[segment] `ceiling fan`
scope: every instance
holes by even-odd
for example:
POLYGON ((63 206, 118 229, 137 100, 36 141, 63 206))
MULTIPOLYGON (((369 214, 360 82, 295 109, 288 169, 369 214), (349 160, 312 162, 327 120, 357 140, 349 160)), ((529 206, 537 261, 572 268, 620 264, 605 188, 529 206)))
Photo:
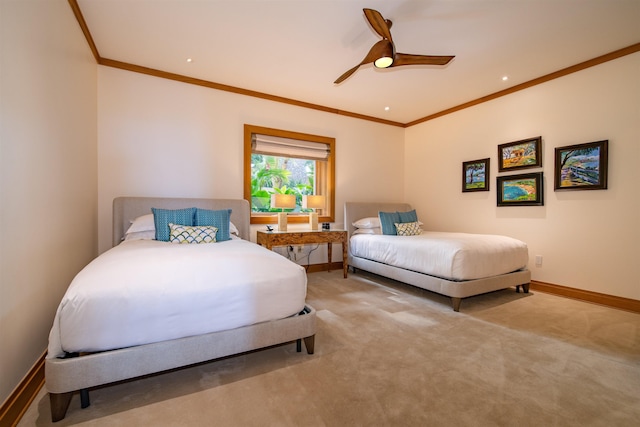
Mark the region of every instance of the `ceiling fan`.
POLYGON ((387 68, 405 65, 447 65, 455 56, 440 56, 407 54, 396 52, 390 31, 392 24, 391 20, 385 20, 381 14, 375 10, 366 8, 362 10, 372 27, 383 39, 375 43, 363 60, 358 64, 341 75, 334 83, 338 84, 350 77, 361 65, 372 63, 378 68, 387 68))

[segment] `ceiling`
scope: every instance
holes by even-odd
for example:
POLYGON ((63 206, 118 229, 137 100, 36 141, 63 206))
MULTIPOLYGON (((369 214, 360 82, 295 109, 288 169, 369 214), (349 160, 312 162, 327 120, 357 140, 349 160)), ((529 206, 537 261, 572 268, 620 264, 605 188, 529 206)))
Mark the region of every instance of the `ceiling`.
POLYGON ((606 54, 640 43, 640 0, 275 0, 76 0, 100 57, 338 110, 405 124, 606 54), (362 11, 364 7, 374 9, 393 22, 391 31, 397 51, 410 54, 455 55, 455 59, 446 66, 404 66, 381 70, 367 64, 340 85, 332 83, 344 72, 359 63, 379 37, 368 24, 362 11))

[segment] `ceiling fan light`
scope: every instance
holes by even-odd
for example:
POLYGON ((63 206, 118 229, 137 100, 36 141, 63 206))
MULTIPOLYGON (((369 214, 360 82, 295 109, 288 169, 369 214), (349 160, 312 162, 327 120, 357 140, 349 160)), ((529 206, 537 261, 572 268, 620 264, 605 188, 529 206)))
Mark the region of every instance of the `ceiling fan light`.
POLYGON ((374 66, 378 68, 386 68, 390 67, 393 63, 393 57, 388 56, 384 56, 380 58, 379 58, 374 61, 374 66))

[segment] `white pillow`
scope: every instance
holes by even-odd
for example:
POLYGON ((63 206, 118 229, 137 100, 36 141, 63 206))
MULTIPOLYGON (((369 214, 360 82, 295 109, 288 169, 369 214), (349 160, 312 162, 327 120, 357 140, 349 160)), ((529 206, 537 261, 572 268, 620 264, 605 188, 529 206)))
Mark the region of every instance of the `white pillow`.
POLYGON ((131 221, 131 225, 125 234, 140 232, 145 231, 151 231, 151 230, 155 231, 155 226, 153 213, 150 214, 144 215, 136 218, 135 220, 131 221))
POLYGON ((358 220, 352 224, 355 227, 359 229, 364 229, 379 228, 382 226, 378 217, 366 217, 368 218, 363 218, 358 220))
POLYGON ((230 227, 229 231, 231 235, 234 235, 239 236, 239 231, 235 225, 234 226, 233 222, 230 222, 230 227))
POLYGON ((357 228, 353 233, 353 235, 362 234, 367 234, 371 235, 374 234, 381 235, 382 231, 381 227, 376 227, 374 228, 357 228))
POLYGON ((149 230, 145 231, 142 231, 129 233, 125 234, 124 239, 125 241, 130 240, 154 240, 155 238, 155 230, 149 230))

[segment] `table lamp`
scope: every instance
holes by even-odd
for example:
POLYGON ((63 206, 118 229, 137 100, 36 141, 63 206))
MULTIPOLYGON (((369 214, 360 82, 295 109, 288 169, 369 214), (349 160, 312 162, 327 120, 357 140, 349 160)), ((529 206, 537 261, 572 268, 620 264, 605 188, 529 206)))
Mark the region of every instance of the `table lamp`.
MULTIPOLYGON (((302 209, 323 209, 325 206, 325 197, 321 195, 302 195, 302 209)), ((318 214, 315 210, 309 213, 309 223, 312 231, 318 230, 318 214)))
POLYGON ((278 231, 287 231, 287 213, 283 211, 286 208, 296 208, 296 199, 295 195, 283 194, 271 194, 271 208, 280 208, 283 210, 277 214, 278 218, 278 231))

